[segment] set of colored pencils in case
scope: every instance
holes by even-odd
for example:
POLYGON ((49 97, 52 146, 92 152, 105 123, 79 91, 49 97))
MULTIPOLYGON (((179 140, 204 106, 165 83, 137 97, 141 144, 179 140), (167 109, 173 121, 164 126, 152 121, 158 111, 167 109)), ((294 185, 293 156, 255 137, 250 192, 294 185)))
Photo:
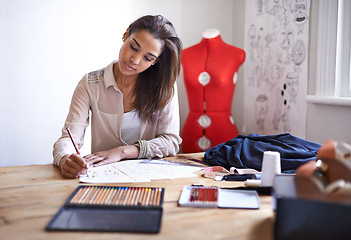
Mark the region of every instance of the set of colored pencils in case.
POLYGON ((218 193, 218 188, 216 187, 207 187, 193 186, 191 190, 189 202, 192 203, 197 204, 195 203, 208 204, 215 204, 217 203, 218 193))
POLYGON ((161 205, 161 200, 162 188, 133 187, 118 187, 96 186, 82 186, 71 199, 69 202, 71 204, 79 204, 102 205, 108 205, 131 206, 157 206, 161 205))

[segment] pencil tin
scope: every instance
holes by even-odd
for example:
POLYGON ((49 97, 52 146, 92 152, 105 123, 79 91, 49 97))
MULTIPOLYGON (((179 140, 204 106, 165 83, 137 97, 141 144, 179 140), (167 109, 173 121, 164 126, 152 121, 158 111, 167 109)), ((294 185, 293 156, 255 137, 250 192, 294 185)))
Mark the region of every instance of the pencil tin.
POLYGON ((64 205, 51 220, 46 227, 46 231, 95 231, 126 232, 157 233, 160 231, 162 215, 162 207, 165 188, 133 187, 105 186, 79 185, 67 199, 64 205))
POLYGON ((252 209, 260 209, 260 202, 259 197, 257 192, 253 190, 246 190, 228 189, 216 187, 192 186, 184 186, 178 201, 178 205, 184 207, 192 207, 215 208, 229 208, 252 209))

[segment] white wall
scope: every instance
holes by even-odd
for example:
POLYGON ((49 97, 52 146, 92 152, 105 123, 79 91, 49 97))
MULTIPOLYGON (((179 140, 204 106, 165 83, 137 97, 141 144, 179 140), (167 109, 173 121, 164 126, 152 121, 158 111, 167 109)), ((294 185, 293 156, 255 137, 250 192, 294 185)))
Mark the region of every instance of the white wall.
MULTIPOLYGON (((309 102, 307 106, 306 139, 323 144, 328 139, 332 139, 338 141, 342 141, 351 144, 351 126, 350 122, 351 116, 351 106, 344 106, 329 104, 313 103, 309 102)), ((310 27, 309 72, 309 84, 308 95, 316 95, 316 73, 318 32, 319 6, 319 1, 312 0, 310 18, 310 27)))
MULTIPOLYGON (((217 28, 221 31, 223 40, 232 44, 233 28, 233 11, 235 2, 231 0, 130 0, 126 1, 112 0, 7 0, 0 0, 0 110, 1 114, 0 123, 1 128, 0 143, 0 166, 43 164, 52 162, 52 145, 60 135, 60 131, 65 120, 73 91, 77 83, 85 73, 105 66, 118 56, 122 35, 130 23, 140 16, 147 14, 162 14, 172 21, 182 39, 185 48, 201 41, 201 33, 208 28, 217 28)), ((181 120, 183 125, 187 114, 187 102, 181 101, 181 120)), ((186 99, 182 78, 179 81, 180 99, 186 99)), ((84 147, 83 154, 88 152, 89 148, 84 147)), ((85 145, 90 145, 89 140, 85 145)))
MULTIPOLYGON (((233 12, 232 17, 233 15, 232 23, 233 21, 232 33, 233 39, 231 44, 237 47, 244 49, 245 41, 245 10, 246 12, 245 5, 245 0, 239 0, 241 1, 236 0, 233 8, 233 12)), ((232 104, 232 114, 237 127, 240 134, 248 134, 243 132, 243 126, 244 118, 243 120, 244 104, 244 68, 245 62, 239 70, 238 75, 238 80, 236 84, 234 97, 232 104)))

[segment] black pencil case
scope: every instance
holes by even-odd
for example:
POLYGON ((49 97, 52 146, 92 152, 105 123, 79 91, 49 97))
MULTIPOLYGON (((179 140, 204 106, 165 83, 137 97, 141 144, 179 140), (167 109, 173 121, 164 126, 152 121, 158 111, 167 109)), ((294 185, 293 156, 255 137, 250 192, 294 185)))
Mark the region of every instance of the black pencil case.
MULTIPOLYGON (((64 205, 56 214, 46 226, 46 231, 96 231, 119 232, 153 233, 157 233, 160 231, 162 216, 162 207, 165 188, 156 188, 159 193, 159 198, 157 204, 143 204, 139 203, 131 204, 125 204, 129 202, 119 203, 113 202, 108 204, 107 200, 101 203, 86 203, 78 202, 72 203, 72 199, 76 196, 82 188, 97 188, 112 189, 126 189, 126 187, 121 187, 95 186, 81 185, 76 188, 66 201, 64 205)), ((137 189, 142 190, 155 188, 146 188, 145 187, 137 188, 133 187, 127 189, 137 189)), ((130 199, 135 200, 136 193, 134 199, 132 195, 130 199)))

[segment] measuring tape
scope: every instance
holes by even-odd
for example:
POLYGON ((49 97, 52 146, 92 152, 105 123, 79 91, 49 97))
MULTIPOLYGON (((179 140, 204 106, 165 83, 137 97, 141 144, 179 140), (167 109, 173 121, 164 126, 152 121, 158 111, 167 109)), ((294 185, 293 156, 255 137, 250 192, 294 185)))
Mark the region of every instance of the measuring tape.
POLYGON ((229 171, 223 167, 219 166, 215 166, 213 167, 209 167, 204 169, 204 176, 207 178, 211 178, 222 177, 226 175, 233 174, 240 174, 238 175, 247 174, 253 174, 258 173, 258 171, 254 169, 240 169, 233 167, 230 168, 230 171, 229 171))
POLYGON ((226 175, 232 174, 232 173, 223 167, 219 166, 215 166, 213 167, 209 167, 204 169, 204 176, 207 178, 214 178, 218 176, 220 176, 222 177, 226 175))

